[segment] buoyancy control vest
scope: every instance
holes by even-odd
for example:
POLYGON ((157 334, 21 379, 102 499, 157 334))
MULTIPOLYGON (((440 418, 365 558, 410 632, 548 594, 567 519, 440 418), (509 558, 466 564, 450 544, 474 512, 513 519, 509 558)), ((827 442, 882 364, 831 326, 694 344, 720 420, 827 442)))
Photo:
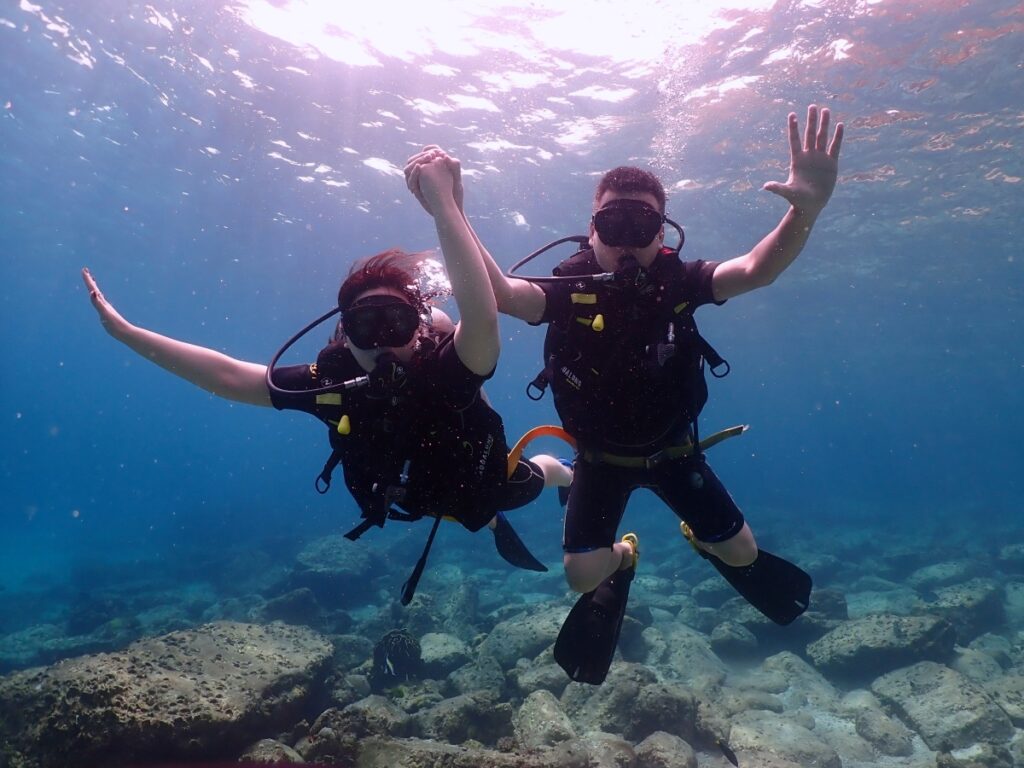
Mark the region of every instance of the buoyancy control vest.
POLYGON ((579 283, 569 283, 572 315, 550 321, 544 343, 545 369, 532 385, 542 390, 547 383, 551 385, 555 406, 566 430, 585 448, 638 456, 686 441, 709 394, 704 376, 705 360, 713 372, 722 365, 726 374, 729 366, 699 334, 693 315, 692 299, 684 295, 683 264, 674 250, 663 249, 648 269, 636 269, 635 274, 603 283, 585 278, 601 270, 591 249, 585 248, 556 266, 554 274, 561 277, 581 276, 579 283))
MULTIPOLYGON (((327 424, 332 453, 318 480, 317 489, 326 493, 333 469, 341 462, 347 487, 360 508, 364 522, 349 534, 354 539, 372 525, 383 526, 386 519, 415 520, 427 515, 453 517, 473 532, 484 526, 494 515, 493 505, 480 502, 493 497, 506 480, 507 443, 501 418, 484 400, 479 390, 469 404, 453 404, 440 366, 442 347, 454 342, 451 334, 440 339, 424 339, 424 347, 407 366, 392 360, 377 366, 366 386, 317 396, 317 413, 327 424)), ((342 342, 334 342, 319 352, 315 373, 324 387, 365 373, 342 342)))

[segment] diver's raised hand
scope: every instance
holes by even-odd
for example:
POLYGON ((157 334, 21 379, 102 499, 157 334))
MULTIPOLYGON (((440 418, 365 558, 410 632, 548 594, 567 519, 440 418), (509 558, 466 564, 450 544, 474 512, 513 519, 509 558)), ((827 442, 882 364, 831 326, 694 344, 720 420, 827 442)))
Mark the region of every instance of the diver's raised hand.
POLYGON ((432 214, 436 217, 442 213, 447 207, 455 204, 454 193, 454 177, 451 171, 447 158, 439 156, 428 163, 418 165, 418 184, 421 195, 432 214))
POLYGON ((82 269, 81 275, 86 288, 88 290, 91 301, 99 316, 101 324, 110 335, 116 338, 121 338, 130 325, 105 298, 87 267, 82 269))
POLYGON ((791 161, 789 177, 786 182, 768 182, 763 185, 763 189, 782 196, 797 210, 815 217, 827 203, 835 186, 838 173, 838 161, 844 130, 843 123, 837 123, 830 143, 829 137, 830 109, 824 108, 819 111, 817 105, 809 105, 807 112, 807 122, 802 142, 796 113, 790 113, 788 117, 788 133, 791 152, 791 161))
POLYGON ((452 177, 452 195, 459 210, 463 211, 464 189, 461 176, 461 165, 457 159, 453 158, 446 153, 438 145, 428 145, 422 150, 408 159, 404 170, 407 186, 427 212, 433 214, 429 205, 422 193, 420 186, 420 176, 425 166, 439 160, 444 160, 452 177))

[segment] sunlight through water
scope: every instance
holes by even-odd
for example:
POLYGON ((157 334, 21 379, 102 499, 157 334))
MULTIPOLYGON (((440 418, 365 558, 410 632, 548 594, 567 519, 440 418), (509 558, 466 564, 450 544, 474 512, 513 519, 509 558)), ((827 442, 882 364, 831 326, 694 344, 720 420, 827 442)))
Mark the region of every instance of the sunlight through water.
POLYGON ((328 0, 245 0, 237 6, 240 17, 256 29, 320 55, 352 65, 382 66, 381 56, 408 61, 425 58, 436 52, 459 56, 464 55, 514 53, 534 63, 549 62, 561 52, 596 55, 615 61, 656 62, 670 46, 695 42, 716 29, 729 27, 728 11, 770 9, 775 0, 719 0, 697 3, 682 3, 659 0, 638 0, 628 5, 607 0, 579 0, 550 3, 530 2, 511 4, 502 0, 484 0, 470 4, 457 0, 445 0, 428 4, 404 1, 351 5, 328 0))

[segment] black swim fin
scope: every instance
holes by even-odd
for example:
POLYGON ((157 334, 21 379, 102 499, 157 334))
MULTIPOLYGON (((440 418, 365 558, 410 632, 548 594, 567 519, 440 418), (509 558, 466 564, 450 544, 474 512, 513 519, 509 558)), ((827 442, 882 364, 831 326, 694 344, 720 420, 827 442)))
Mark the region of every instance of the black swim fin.
POLYGON ((549 569, 534 557, 519 537, 503 513, 499 511, 496 515, 496 525, 493 530, 496 548, 501 557, 517 568, 540 572, 545 572, 549 569))
POLYGON ((804 612, 809 605, 812 582, 810 575, 795 565, 761 548, 754 562, 746 566, 734 567, 726 564, 716 557, 710 555, 706 558, 742 597, 763 614, 777 624, 788 625, 804 612))
POLYGON ((635 567, 612 574, 593 591, 581 595, 564 622, 555 643, 554 658, 573 681, 600 685, 606 678, 614 656, 628 600, 630 586, 635 574, 635 567))

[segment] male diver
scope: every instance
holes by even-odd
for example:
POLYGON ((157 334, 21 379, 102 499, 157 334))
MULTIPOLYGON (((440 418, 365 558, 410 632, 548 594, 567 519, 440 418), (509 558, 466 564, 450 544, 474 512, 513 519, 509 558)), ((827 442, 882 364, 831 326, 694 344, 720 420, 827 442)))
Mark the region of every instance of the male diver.
MULTIPOLYGON (((554 277, 525 279, 504 274, 482 246, 499 311, 535 324, 547 323, 544 370, 530 388, 540 392, 550 383, 563 427, 577 442, 573 481, 568 495, 563 542, 565 571, 570 588, 583 594, 567 618, 554 649, 556 658, 573 680, 598 684, 604 680, 611 662, 639 553, 637 535, 629 533, 617 540, 617 530, 632 490, 649 487, 678 515, 685 536, 748 601, 777 623, 788 624, 808 607, 811 578, 799 568, 759 548, 744 516, 706 461, 696 419, 706 399, 705 361, 715 375, 724 375, 728 366, 697 332, 692 313, 703 304, 716 304, 770 284, 797 258, 835 186, 844 126, 839 122, 829 142, 830 111, 811 104, 802 140, 796 114, 787 116, 791 163, 787 182, 767 182, 763 188, 784 198, 791 205, 778 225, 748 253, 721 262, 679 260, 682 229, 665 216, 666 194, 657 176, 636 167, 620 167, 606 173, 597 185, 588 238, 578 238, 585 247, 554 269, 554 277), (665 246, 665 222, 679 230, 680 245, 673 249, 665 246)), ((423 196, 420 169, 436 158, 437 147, 430 147, 406 166, 407 183, 414 195, 423 196)))

